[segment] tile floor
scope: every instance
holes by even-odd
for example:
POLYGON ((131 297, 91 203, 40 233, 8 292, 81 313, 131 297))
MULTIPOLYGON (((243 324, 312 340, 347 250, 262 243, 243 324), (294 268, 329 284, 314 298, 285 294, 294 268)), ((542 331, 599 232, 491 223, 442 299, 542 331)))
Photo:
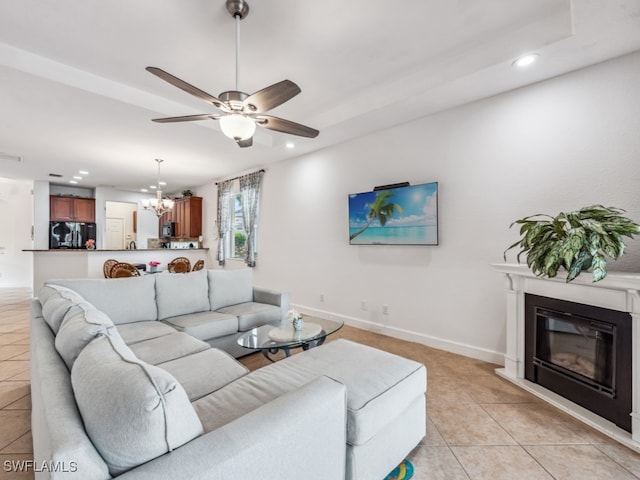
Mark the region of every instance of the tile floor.
MULTIPOLYGON (((424 363, 428 371, 427 413, 427 435, 409 457, 415 467, 414 480, 501 480, 556 479, 561 480, 640 479, 640 456, 498 377, 493 372, 495 365, 351 327, 345 327, 333 338, 347 338, 411 358, 424 363)), ((33 472, 9 473, 2 468, 6 461, 27 460, 32 458, 30 419, 28 300, 31 294, 28 289, 0 289, 0 463, 0 479, 33 479, 33 472)), ((269 363, 258 353, 243 358, 242 362, 252 370, 269 363)))

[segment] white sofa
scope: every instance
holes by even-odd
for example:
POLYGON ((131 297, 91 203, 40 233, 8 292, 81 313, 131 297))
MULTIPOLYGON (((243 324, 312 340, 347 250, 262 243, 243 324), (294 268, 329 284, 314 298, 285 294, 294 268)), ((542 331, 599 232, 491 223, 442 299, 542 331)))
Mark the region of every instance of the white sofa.
MULTIPOLYGON (((300 473, 307 479, 383 479, 425 435, 426 370, 422 364, 345 340, 337 340, 250 373, 229 354, 195 337, 212 333, 202 320, 203 312, 245 315, 243 329, 254 322, 261 306, 241 304, 261 303, 238 296, 240 303, 221 306, 211 300, 221 288, 221 297, 232 298, 228 283, 210 287, 218 272, 168 275, 128 279, 93 279, 50 281, 31 304, 32 429, 37 478, 118 479, 179 479, 283 478, 300 473), (189 285, 204 279, 208 281, 209 310, 203 310, 189 285), (145 292, 146 283, 153 283, 156 316, 145 292)), ((246 272, 226 276, 231 283, 246 272)))

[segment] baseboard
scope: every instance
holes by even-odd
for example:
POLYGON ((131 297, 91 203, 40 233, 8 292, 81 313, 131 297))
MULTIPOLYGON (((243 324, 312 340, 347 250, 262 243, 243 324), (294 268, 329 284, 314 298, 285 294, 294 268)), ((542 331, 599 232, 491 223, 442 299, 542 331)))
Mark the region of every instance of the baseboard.
POLYGON ((436 337, 396 327, 385 325, 370 321, 313 308, 308 307, 301 305, 291 305, 302 313, 330 320, 342 321, 347 325, 382 334, 408 341, 419 343, 431 347, 499 365, 504 365, 504 352, 499 352, 436 337))

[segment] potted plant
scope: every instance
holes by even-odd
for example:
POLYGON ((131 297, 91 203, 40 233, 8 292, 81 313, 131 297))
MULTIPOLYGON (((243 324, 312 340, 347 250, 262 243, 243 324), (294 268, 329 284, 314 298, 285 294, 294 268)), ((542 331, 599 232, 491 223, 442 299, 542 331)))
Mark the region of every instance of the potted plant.
POLYGON ((592 268, 593 282, 601 281, 606 275, 606 255, 614 260, 623 254, 626 246, 622 236, 633 238, 633 234, 640 234, 640 226, 622 215, 625 211, 619 208, 594 205, 567 213, 561 212, 554 217, 542 214, 538 214, 517 220, 511 224, 510 228, 516 224, 521 225, 520 230, 521 239, 506 249, 504 253, 505 262, 507 251, 517 246, 522 247, 516 258, 519 264, 522 253, 527 253, 527 265, 537 276, 555 277, 561 266, 567 270, 567 283, 573 280, 584 270, 592 268))
POLYGON ((184 197, 190 197, 194 195, 190 189, 186 189, 182 191, 183 198, 184 197))

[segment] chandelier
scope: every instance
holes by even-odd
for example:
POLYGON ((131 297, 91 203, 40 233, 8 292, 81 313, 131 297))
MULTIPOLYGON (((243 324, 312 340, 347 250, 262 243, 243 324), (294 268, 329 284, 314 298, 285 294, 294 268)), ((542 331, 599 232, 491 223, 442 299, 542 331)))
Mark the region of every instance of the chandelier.
POLYGON ((168 198, 162 198, 162 192, 160 182, 160 164, 164 161, 161 159, 154 159, 157 163, 158 167, 158 175, 156 191, 156 199, 143 199, 142 204, 144 209, 152 211, 159 217, 172 209, 174 205, 174 201, 168 198))

